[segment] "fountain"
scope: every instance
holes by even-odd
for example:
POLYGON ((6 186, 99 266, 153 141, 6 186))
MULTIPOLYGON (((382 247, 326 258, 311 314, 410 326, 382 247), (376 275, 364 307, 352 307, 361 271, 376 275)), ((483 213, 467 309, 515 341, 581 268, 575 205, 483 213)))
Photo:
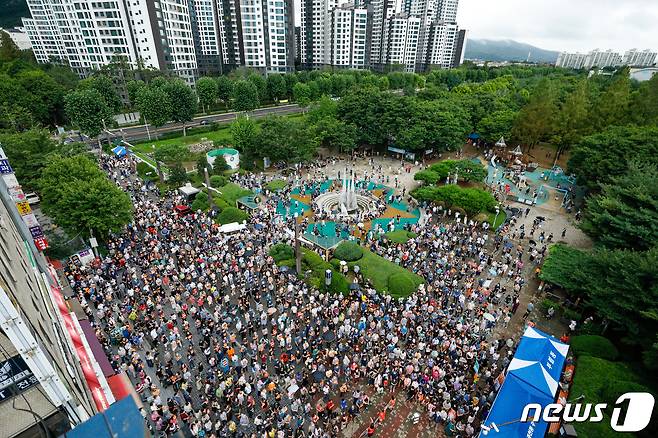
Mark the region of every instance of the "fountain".
POLYGON ((345 173, 350 176, 342 180, 342 186, 340 192, 331 192, 325 193, 317 197, 315 201, 319 209, 327 213, 334 213, 338 212, 342 216, 348 216, 357 214, 363 211, 369 211, 376 209, 377 199, 370 194, 366 195, 356 193, 356 183, 354 172, 345 173))

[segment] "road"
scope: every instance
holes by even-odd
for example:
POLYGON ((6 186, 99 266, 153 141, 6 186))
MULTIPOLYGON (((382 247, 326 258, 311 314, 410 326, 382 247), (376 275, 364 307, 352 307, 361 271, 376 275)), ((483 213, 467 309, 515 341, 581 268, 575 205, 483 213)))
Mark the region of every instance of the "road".
MULTIPOLYGON (((149 139, 149 132, 153 136, 155 132, 155 128, 149 124, 148 129, 143 125, 111 130, 112 134, 128 142, 132 142, 149 139)), ((304 109, 295 104, 289 104, 273 107, 260 108, 246 113, 250 116, 248 117, 258 118, 262 118, 272 114, 281 115, 300 113, 304 109)), ((245 112, 231 112, 225 113, 195 117, 192 122, 186 124, 187 128, 209 124, 214 122, 227 123, 234 120, 245 112)), ((173 131, 180 131, 184 128, 182 123, 168 123, 156 130, 160 134, 173 131)))

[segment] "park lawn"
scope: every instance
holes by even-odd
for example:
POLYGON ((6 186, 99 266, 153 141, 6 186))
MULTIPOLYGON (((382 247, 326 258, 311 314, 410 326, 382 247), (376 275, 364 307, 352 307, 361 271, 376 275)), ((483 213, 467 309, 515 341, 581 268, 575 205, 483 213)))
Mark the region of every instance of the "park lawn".
POLYGON ((275 179, 266 184, 266 188, 271 191, 275 192, 282 189, 286 187, 287 184, 285 180, 279 179, 275 179))
MULTIPOLYGON (((584 402, 591 403, 599 403, 604 402, 601 397, 601 392, 610 382, 619 381, 626 381, 637 382, 638 377, 625 363, 608 361, 603 359, 585 355, 581 355, 577 361, 573 385, 570 392, 570 399, 584 395, 584 402)), ((620 436, 610 426, 610 417, 606 410, 604 421, 596 423, 591 422, 573 423, 579 436, 609 438, 620 436)), ((635 436, 628 433, 629 437, 635 436)))
MULTIPOLYGON (((388 282, 390 276, 394 274, 400 274, 408 277, 414 284, 416 288, 425 281, 422 277, 378 255, 373 253, 368 249, 363 247, 363 254, 362 258, 354 262, 347 263, 351 267, 358 265, 363 276, 369 279, 374 288, 381 293, 389 293, 388 282)), ((395 298, 403 298, 403 296, 395 296, 395 298)))
POLYGON ((255 194, 252 191, 245 189, 234 183, 230 182, 223 186, 216 189, 221 193, 221 197, 231 206, 235 206, 238 199, 244 196, 247 196, 255 194))
POLYGON ((404 230, 396 230, 385 233, 386 238, 394 243, 399 244, 404 244, 411 238, 416 237, 415 233, 404 230))
POLYGON ((193 134, 183 137, 183 136, 167 139, 151 141, 145 141, 135 144, 132 149, 134 152, 151 153, 157 148, 163 145, 180 144, 189 145, 187 144, 199 143, 203 139, 211 140, 216 143, 229 143, 233 140, 229 125, 225 125, 216 130, 197 134, 193 134))
POLYGON ((506 218, 506 213, 505 211, 501 209, 499 213, 497 219, 496 217, 496 213, 494 212, 487 212, 488 217, 487 221, 491 226, 494 230, 496 229, 505 222, 506 218), (494 224, 494 220, 495 218, 495 222, 494 224))

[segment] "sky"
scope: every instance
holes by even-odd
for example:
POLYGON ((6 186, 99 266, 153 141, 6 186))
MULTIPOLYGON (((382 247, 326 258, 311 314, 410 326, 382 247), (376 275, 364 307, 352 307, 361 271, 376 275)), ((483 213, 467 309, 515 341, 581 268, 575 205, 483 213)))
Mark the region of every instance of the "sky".
POLYGON ((633 48, 658 50, 658 0, 460 0, 458 12, 458 23, 461 28, 468 29, 468 38, 499 39, 511 39, 549 50, 587 52, 594 49, 611 49, 622 52, 633 48))

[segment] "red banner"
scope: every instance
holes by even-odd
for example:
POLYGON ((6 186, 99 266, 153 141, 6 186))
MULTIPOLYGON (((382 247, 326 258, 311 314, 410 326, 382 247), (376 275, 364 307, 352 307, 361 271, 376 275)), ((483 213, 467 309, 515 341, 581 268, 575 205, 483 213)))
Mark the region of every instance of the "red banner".
MULTIPOLYGON (((50 288, 52 295, 57 305, 80 362, 83 373, 87 384, 90 390, 98 411, 103 412, 110 406, 99 381, 81 338, 81 335, 76 328, 72 320, 70 312, 59 287, 51 285, 50 288)), ((51 266, 50 274, 55 284, 57 284, 55 274, 51 266)))

